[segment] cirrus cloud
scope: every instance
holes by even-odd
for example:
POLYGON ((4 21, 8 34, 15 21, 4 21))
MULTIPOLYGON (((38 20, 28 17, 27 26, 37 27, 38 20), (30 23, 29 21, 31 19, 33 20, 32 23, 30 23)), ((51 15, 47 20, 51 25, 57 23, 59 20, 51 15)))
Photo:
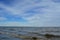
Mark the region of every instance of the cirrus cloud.
MULTIPOLYGON (((3 25, 10 25, 8 26, 14 25, 14 24, 15 23, 18 27, 18 24, 20 27, 20 23, 22 26, 28 26, 26 25, 31 26, 60 26, 60 4, 59 6, 60 2, 59 4, 58 0, 57 1, 51 0, 21 0, 23 1, 19 0, 15 0, 12 4, 14 6, 10 6, 0 3, 0 7, 4 9, 8 12, 10 12, 6 14, 9 14, 11 16, 17 17, 18 18, 19 17, 23 19, 24 20, 26 20, 26 22, 24 22, 24 24, 21 23, 17 21, 15 22, 13 22, 9 23, 11 22, 9 22, 3 25), (12 24, 10 23, 13 23, 13 24, 12 24), (25 24, 25 23, 26 23, 27 24, 25 24)), ((2 9, 2 11, 3 11, 3 10, 2 9)), ((1 14, 1 13, 0 12, 0 14, 1 14)), ((10 16, 8 16, 8 17, 9 17, 10 16)), ((1 24, 1 23, 0 22, 0 24, 1 24)))

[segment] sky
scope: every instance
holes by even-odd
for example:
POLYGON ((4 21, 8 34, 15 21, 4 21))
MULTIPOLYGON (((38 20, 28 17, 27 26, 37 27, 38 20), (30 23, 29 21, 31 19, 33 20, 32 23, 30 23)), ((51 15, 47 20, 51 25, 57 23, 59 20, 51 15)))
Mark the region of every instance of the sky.
POLYGON ((58 27, 56 26, 60 26, 60 0, 0 0, 0 26, 30 26, 34 27, 32 26, 37 27, 46 26, 50 27, 54 26, 58 27))

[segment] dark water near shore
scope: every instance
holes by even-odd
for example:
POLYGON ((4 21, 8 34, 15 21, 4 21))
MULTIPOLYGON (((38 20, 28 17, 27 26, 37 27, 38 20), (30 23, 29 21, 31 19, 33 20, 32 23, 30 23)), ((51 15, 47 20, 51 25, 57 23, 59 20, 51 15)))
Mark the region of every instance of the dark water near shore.
MULTIPOLYGON (((30 35, 30 33, 28 32, 32 32, 34 34, 35 33, 42 34, 43 35, 47 33, 50 34, 56 35, 60 35, 60 27, 0 27, 0 32, 11 32, 24 35, 28 33, 29 33, 28 35, 30 35)), ((1 34, 0 35, 0 40, 24 40, 22 38, 18 38, 10 37, 9 35, 1 34)), ((60 40, 59 38, 58 40, 60 40)))

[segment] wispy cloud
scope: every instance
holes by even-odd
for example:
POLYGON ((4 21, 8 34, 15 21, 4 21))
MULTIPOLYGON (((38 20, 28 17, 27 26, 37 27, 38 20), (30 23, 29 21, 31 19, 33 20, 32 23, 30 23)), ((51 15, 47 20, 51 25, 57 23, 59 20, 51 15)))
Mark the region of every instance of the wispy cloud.
MULTIPOLYGON (((26 20, 27 22, 24 22, 24 24, 23 24, 17 21, 17 22, 9 22, 3 25, 9 25, 10 26, 16 24, 18 26, 19 25, 20 26, 20 23, 23 27, 24 25, 27 26, 27 23, 29 26, 60 26, 59 24, 60 24, 60 5, 59 5, 60 3, 59 0, 15 0, 11 5, 13 5, 13 6, 8 6, 9 4, 8 5, 5 5, 6 4, 0 3, 0 7, 7 11, 7 12, 10 12, 8 13, 10 16, 13 16, 19 18, 19 17, 22 18, 23 20, 26 20), (10 24, 13 23, 13 24, 10 24), (26 23, 26 24, 25 23, 26 23)), ((1 12, 0 15, 1 15, 1 12)), ((2 24, 0 23, 0 24, 2 24)), ((3 10, 2 10, 3 11, 3 10)))
POLYGON ((8 19, 4 17, 0 17, 0 21, 3 21, 8 19))

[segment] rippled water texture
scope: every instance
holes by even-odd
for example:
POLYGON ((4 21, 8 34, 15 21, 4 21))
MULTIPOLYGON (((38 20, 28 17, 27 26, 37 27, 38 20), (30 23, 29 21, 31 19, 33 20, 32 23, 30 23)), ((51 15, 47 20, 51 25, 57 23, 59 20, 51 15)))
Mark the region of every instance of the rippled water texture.
POLYGON ((0 27, 0 40, 32 40, 33 37, 36 37, 41 38, 36 40, 41 40, 39 39, 43 40, 47 39, 46 40, 48 39, 44 36, 46 33, 59 36, 54 38, 54 37, 50 39, 53 40, 60 40, 60 36, 58 35, 60 35, 60 28, 58 27, 54 27, 50 28, 46 27, 47 28, 41 27, 0 27))

